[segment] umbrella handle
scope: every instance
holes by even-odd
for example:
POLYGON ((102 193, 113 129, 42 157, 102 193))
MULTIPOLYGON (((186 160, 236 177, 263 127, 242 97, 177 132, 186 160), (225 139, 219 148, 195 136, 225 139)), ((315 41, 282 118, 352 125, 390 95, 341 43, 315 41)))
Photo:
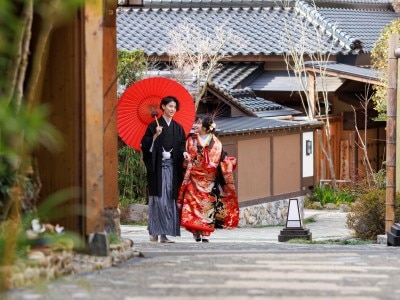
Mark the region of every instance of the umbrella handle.
POLYGON ((156 122, 158 127, 160 126, 158 121, 157 116, 154 116, 156 122))

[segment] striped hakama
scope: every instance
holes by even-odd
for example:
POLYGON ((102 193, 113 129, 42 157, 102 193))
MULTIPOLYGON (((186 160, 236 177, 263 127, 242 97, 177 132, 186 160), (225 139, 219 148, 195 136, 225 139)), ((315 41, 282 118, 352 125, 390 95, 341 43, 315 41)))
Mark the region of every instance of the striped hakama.
POLYGON ((180 223, 175 199, 172 199, 172 191, 173 163, 172 159, 162 160, 162 193, 161 197, 155 196, 150 196, 148 208, 149 212, 148 221, 148 231, 151 236, 163 235, 176 236, 180 236, 180 223))

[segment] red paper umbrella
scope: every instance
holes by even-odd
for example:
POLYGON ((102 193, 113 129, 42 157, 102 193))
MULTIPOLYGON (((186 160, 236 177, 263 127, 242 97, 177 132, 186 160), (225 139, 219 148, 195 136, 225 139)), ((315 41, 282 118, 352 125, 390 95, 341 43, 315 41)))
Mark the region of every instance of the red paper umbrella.
POLYGON ((158 117, 162 115, 162 110, 159 108, 161 99, 167 96, 173 96, 179 100, 179 111, 177 111, 173 118, 178 123, 183 126, 186 134, 189 134, 194 122, 195 116, 195 108, 193 99, 189 92, 182 85, 175 81, 167 78, 159 77, 153 77, 151 78, 143 79, 135 83, 125 90, 121 96, 118 103, 117 118, 117 122, 118 134, 126 144, 137 150, 141 151, 140 143, 148 125, 158 117))

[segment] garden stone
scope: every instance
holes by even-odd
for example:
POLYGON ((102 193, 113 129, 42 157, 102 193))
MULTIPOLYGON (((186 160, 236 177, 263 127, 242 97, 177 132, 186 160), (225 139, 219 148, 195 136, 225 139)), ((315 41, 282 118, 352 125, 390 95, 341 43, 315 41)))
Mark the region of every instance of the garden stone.
POLYGON ((122 221, 130 223, 135 223, 146 222, 148 219, 148 206, 143 204, 131 204, 126 207, 122 209, 121 216, 121 221, 122 221))
POLYGON ((91 255, 100 256, 108 256, 109 254, 109 243, 108 236, 106 232, 99 232, 97 233, 91 233, 89 236, 89 250, 91 255))
POLYGON ((325 209, 330 210, 335 210, 336 209, 336 205, 333 203, 327 203, 324 207, 325 209))
POLYGON ((343 204, 343 203, 339 205, 339 208, 340 212, 349 212, 351 211, 351 207, 347 204, 343 204))
POLYGON ((319 202, 314 202, 311 204, 311 208, 314 209, 322 209, 322 204, 319 202))

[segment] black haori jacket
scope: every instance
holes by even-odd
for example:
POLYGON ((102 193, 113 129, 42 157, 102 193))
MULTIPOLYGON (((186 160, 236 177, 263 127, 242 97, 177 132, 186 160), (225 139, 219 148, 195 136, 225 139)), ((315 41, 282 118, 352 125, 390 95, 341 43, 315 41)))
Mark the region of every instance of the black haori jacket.
MULTIPOLYGON (((147 176, 149 196, 157 196, 161 197, 162 193, 162 157, 163 145, 167 144, 171 145, 171 141, 168 142, 164 140, 167 134, 165 129, 172 130, 172 152, 171 152, 173 160, 173 177, 172 182, 173 184, 172 199, 177 199, 177 194, 183 179, 183 153, 185 149, 186 136, 183 127, 172 119, 168 129, 168 126, 164 118, 162 117, 158 119, 159 125, 164 127, 163 132, 155 139, 152 152, 149 152, 153 142, 153 137, 156 131, 157 125, 155 121, 149 124, 141 142, 141 147, 143 154, 143 158, 147 171, 147 176)), ((171 132, 167 135, 170 136, 171 132)))

